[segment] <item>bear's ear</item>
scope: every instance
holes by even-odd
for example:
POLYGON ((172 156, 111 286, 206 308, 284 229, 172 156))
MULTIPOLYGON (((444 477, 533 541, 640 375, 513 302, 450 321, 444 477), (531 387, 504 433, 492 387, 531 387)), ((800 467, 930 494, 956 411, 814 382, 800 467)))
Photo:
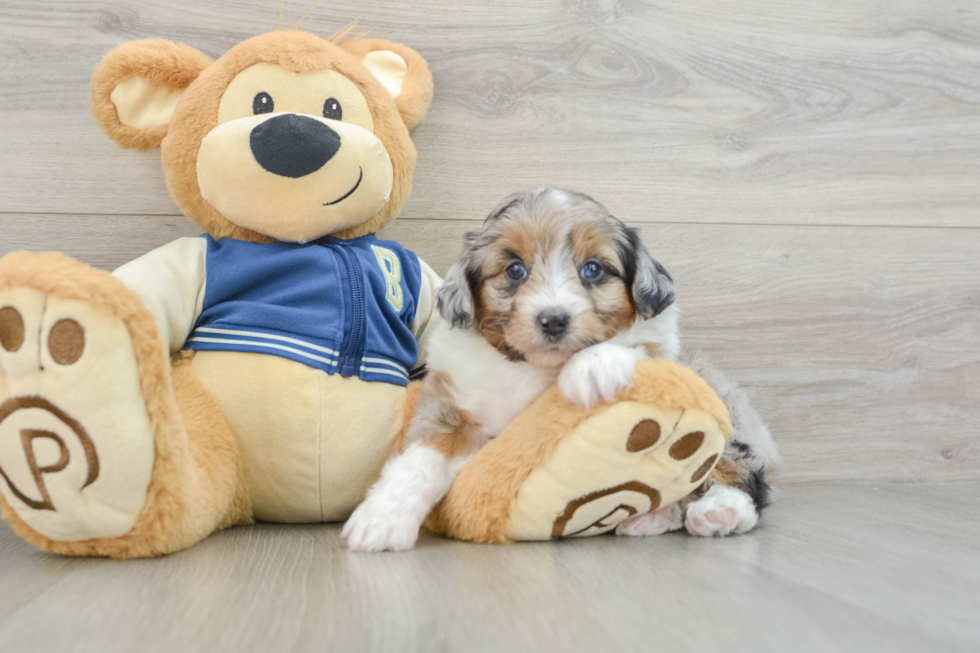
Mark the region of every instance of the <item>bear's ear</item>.
POLYGON ((402 119, 409 129, 414 128, 423 118, 431 102, 433 91, 432 77, 425 60, 415 51, 403 45, 380 39, 354 38, 341 46, 352 54, 360 58, 362 63, 381 83, 394 99, 402 119))
POLYGON ((159 147, 167 132, 174 109, 181 94, 212 61, 200 51, 185 45, 158 39, 151 39, 125 43, 107 54, 96 69, 91 82, 92 113, 105 133, 123 147, 143 151, 159 147))

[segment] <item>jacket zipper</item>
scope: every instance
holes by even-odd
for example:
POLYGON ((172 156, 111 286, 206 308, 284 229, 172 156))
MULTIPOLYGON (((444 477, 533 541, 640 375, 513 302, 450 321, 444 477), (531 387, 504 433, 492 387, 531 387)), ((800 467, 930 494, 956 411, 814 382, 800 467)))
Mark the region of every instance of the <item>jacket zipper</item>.
POLYGON ((332 244, 327 246, 336 251, 344 262, 351 296, 351 329, 346 345, 342 347, 341 358, 338 362, 338 368, 342 377, 349 377, 359 375, 361 363, 365 326, 365 320, 363 291, 360 270, 358 264, 344 247, 332 244))

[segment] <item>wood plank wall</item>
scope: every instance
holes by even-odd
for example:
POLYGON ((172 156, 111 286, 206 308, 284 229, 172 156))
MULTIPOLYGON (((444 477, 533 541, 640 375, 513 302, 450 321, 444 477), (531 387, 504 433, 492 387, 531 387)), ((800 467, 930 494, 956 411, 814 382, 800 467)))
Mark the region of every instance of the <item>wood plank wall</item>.
MULTIPOLYGON (((314 6, 303 28, 326 36, 354 20, 372 35, 406 42, 428 58, 437 86, 430 114, 413 134, 419 153, 415 190, 400 220, 385 231, 445 272, 464 234, 505 194, 521 188, 554 184, 590 193, 635 227, 677 280, 686 340, 709 351, 719 366, 740 381, 769 421, 785 456, 781 482, 964 480, 980 478, 980 186, 980 5, 973 0, 702 0, 378 1, 334 0, 314 6)), ((88 113, 88 79, 103 54, 122 41, 156 36, 183 41, 216 57, 243 38, 276 28, 279 4, 273 0, 62 2, 45 0, 1 0, 0 5, 0 254, 17 249, 60 250, 107 270, 179 236, 197 233, 166 194, 158 153, 123 152, 103 136, 88 113)), ((310 4, 286 1, 284 24, 293 26, 310 4)))

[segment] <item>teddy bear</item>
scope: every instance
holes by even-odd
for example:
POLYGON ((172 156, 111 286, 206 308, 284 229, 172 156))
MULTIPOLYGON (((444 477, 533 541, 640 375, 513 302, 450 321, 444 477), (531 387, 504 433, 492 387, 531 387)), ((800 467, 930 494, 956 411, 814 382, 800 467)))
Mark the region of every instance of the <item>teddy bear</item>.
MULTIPOLYGON (((214 61, 193 47, 163 40, 127 42, 106 55, 91 79, 92 108, 99 127, 120 146, 143 151, 160 148, 167 187, 178 206, 204 233, 165 245, 108 274, 57 253, 13 252, 0 260, 0 509, 20 537, 44 550, 64 554, 124 558, 160 556, 192 545, 218 529, 255 522, 326 522, 346 519, 403 440, 424 362, 427 337, 440 319, 436 306, 439 275, 409 250, 374 234, 397 217, 410 192, 416 152, 408 131, 423 120, 433 93, 432 77, 423 58, 406 46, 379 39, 339 36, 328 39, 296 30, 272 32, 245 40, 214 61)), ((506 541, 604 533, 626 516, 673 502, 700 486, 717 462, 731 428, 725 406, 698 375, 667 361, 650 361, 621 402, 588 410, 570 408, 552 391, 530 407, 500 439, 475 458, 429 521, 432 529, 473 541, 506 541)))

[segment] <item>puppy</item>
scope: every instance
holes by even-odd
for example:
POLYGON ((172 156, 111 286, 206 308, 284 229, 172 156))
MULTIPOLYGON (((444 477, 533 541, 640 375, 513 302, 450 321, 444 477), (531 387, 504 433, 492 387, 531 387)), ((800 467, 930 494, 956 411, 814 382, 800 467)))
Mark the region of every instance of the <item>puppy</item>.
MULTIPOLYGON (((547 387, 557 382, 567 401, 586 406, 615 399, 618 392, 630 384, 636 362, 654 355, 676 360, 680 349, 673 281, 667 272, 649 253, 636 234, 590 197, 568 191, 545 189, 513 195, 491 212, 480 231, 468 234, 461 256, 449 271, 437 299, 442 321, 429 342, 428 370, 406 437, 405 451, 387 462, 379 479, 345 525, 342 534, 353 551, 407 550, 413 547, 425 517, 446 492, 460 469, 484 444, 497 435, 547 387)), ((687 529, 698 535, 719 535, 751 529, 757 518, 756 506, 766 502, 733 487, 717 486, 686 507, 692 519, 687 529)), ((685 508, 675 505, 621 522, 618 535, 649 535, 682 527, 685 508)), ((742 482, 743 469, 730 465, 724 481, 732 485, 742 482)))

